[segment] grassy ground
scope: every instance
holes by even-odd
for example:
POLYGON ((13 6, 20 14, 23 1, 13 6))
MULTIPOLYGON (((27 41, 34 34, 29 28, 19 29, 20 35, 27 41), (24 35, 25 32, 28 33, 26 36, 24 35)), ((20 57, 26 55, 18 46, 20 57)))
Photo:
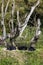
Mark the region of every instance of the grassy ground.
POLYGON ((41 49, 37 49, 37 50, 33 52, 27 51, 18 51, 20 50, 13 51, 15 50, 11 51, 7 51, 3 50, 5 51, 1 50, 0 53, 0 65, 43 65, 43 50, 41 49))

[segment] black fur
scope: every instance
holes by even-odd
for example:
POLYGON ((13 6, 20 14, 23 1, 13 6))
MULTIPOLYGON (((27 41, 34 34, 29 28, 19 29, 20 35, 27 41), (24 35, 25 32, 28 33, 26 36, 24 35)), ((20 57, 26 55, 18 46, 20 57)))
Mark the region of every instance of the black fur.
POLYGON ((35 51, 35 48, 33 47, 31 47, 27 50, 31 51, 35 51))
POLYGON ((20 46, 19 45, 18 50, 27 50, 27 47, 25 46, 20 46))

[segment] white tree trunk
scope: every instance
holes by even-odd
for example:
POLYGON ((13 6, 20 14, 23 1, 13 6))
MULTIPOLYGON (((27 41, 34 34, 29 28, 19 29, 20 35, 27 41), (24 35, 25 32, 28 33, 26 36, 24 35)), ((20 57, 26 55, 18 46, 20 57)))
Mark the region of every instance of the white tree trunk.
POLYGON ((5 21, 4 21, 6 13, 7 13, 7 11, 10 0, 8 0, 5 10, 5 13, 4 10, 4 0, 2 0, 2 5, 1 9, 2 15, 2 21, 1 22, 3 30, 3 41, 6 37, 6 32, 5 21))
POLYGON ((2 12, 2 21, 1 21, 3 28, 3 38, 6 38, 6 29, 4 21, 4 0, 2 0, 2 10, 1 8, 2 12))

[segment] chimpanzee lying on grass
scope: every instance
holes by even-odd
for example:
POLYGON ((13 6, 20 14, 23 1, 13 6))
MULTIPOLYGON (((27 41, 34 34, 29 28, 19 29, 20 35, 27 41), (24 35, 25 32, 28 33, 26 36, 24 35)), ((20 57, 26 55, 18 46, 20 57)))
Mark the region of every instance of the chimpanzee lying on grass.
POLYGON ((25 46, 20 46, 19 45, 18 50, 27 50, 27 47, 25 46))
POLYGON ((33 47, 31 47, 27 50, 31 51, 35 51, 36 49, 33 47))
POLYGON ((8 45, 10 46, 7 46, 7 50, 16 50, 16 47, 12 45, 13 46, 8 45))

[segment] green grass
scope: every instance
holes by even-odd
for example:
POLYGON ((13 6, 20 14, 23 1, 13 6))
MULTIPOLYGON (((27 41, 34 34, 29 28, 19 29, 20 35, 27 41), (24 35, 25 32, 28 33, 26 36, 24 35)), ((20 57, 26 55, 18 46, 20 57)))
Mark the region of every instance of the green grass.
POLYGON ((33 52, 25 51, 17 51, 19 50, 13 51, 1 51, 0 54, 0 65, 43 65, 43 50, 41 49, 37 49, 37 50, 33 52))
POLYGON ((3 55, 0 60, 0 65, 19 65, 19 63, 18 63, 17 59, 9 57, 5 57, 3 55), (3 57, 3 58, 2 59, 2 57, 3 57))

